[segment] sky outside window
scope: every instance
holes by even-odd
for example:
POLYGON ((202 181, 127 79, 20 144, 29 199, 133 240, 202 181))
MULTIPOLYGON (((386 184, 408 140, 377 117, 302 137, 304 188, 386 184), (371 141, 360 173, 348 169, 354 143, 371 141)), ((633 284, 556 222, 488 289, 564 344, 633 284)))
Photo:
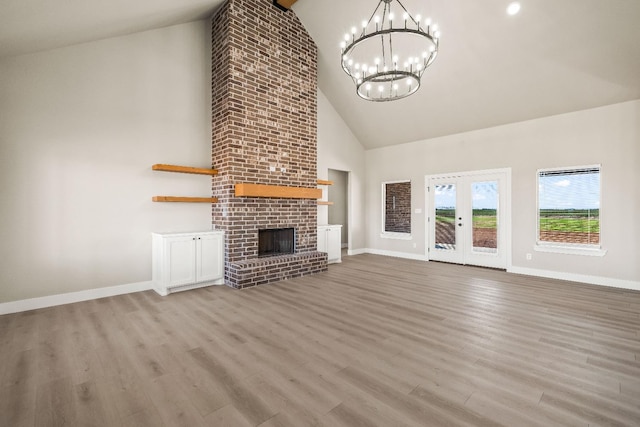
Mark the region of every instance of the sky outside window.
POLYGON ((544 210, 562 210, 577 209, 581 210, 588 209, 594 210, 600 208, 600 172, 596 172, 542 176, 539 177, 539 209, 544 210))

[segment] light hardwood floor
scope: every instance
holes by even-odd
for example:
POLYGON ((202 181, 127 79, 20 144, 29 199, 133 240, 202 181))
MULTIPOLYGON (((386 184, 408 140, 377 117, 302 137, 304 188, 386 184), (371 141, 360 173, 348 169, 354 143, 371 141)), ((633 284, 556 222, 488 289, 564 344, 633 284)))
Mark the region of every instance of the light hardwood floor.
POLYGON ((222 287, 210 287, 161 297, 149 291, 0 317, 0 426, 308 426, 432 426, 455 425, 483 426, 640 425, 640 292, 629 291, 515 275, 486 269, 397 259, 371 255, 358 255, 331 266, 328 273, 240 291, 222 287))

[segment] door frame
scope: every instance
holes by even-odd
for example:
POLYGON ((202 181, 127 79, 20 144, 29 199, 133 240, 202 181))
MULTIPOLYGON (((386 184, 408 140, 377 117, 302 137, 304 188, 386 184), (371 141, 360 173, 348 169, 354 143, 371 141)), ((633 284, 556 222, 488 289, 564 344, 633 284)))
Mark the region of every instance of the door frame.
POLYGON ((505 174, 505 206, 503 207, 505 220, 504 229, 505 236, 504 237, 506 256, 506 270, 509 271, 512 266, 512 229, 511 206, 512 200, 511 181, 512 169, 510 168, 504 168, 447 173, 427 175, 425 177, 425 215, 424 219, 425 241, 425 257, 427 261, 431 261, 430 252, 430 218, 431 214, 430 195, 429 188, 431 179, 437 178, 468 177, 478 176, 490 174, 505 174))
MULTIPOLYGON (((353 255, 352 250, 353 241, 352 234, 353 214, 352 191, 353 180, 352 177, 352 171, 330 167, 327 167, 327 177, 330 178, 330 171, 338 172, 345 175, 346 181, 344 190, 346 193, 346 224, 340 224, 343 230, 346 225, 347 233, 347 242, 341 242, 341 250, 347 248, 347 255, 353 255)), ((332 201, 330 197, 330 188, 327 186, 327 201, 332 201)), ((327 224, 323 225, 336 225, 331 223, 329 220, 329 212, 327 212, 327 224)), ((332 206, 329 204, 328 209, 330 210, 332 206)))

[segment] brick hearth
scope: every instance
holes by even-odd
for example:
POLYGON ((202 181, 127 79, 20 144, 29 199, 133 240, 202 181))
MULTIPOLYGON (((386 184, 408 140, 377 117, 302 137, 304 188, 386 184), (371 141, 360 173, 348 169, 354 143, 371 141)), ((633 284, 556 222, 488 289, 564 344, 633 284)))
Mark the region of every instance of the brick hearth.
POLYGON ((213 205, 212 218, 215 228, 226 231, 225 283, 236 289, 324 271, 327 267, 326 254, 317 252, 317 200, 234 197, 234 186, 237 182, 310 188, 316 188, 317 171, 317 48, 293 11, 284 12, 275 7, 270 0, 228 0, 215 14, 212 21, 212 163, 220 172, 213 180, 213 193, 220 201, 213 205), (258 229, 294 227, 296 231, 296 254, 258 259, 258 229))

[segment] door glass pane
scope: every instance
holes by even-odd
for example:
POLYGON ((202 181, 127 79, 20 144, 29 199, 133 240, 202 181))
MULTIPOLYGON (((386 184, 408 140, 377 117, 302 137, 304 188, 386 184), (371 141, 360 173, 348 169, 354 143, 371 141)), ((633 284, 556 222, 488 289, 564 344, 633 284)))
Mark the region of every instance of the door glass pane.
POLYGON ((456 188, 455 184, 444 184, 440 185, 435 185, 434 194, 435 220, 435 249, 455 250, 456 246, 455 226, 456 206, 456 188))
POLYGON ((497 253, 498 230, 497 225, 498 203, 498 181, 487 181, 485 182, 473 182, 471 185, 473 236, 473 251, 477 252, 492 253, 497 253))

